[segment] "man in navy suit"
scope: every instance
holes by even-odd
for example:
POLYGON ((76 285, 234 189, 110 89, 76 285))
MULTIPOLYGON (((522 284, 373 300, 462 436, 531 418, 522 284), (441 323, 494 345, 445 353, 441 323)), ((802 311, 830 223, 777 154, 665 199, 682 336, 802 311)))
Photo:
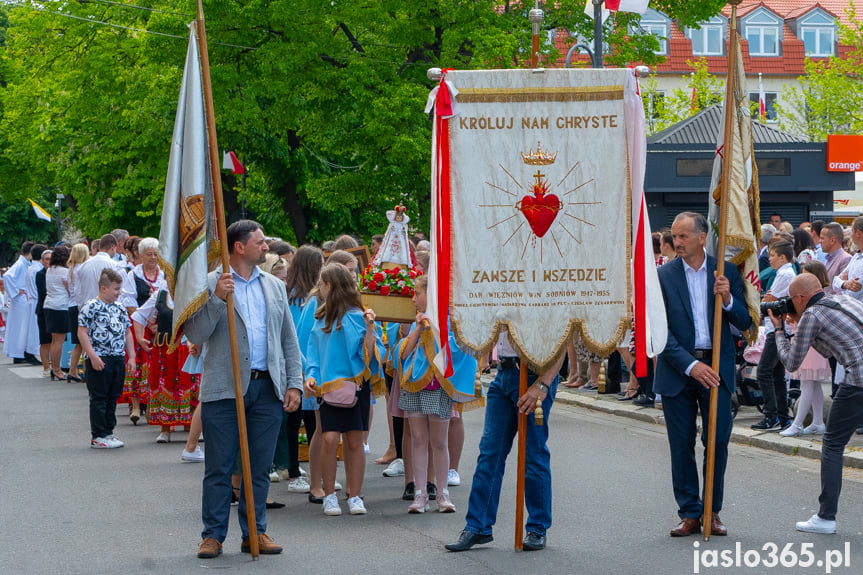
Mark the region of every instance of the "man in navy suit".
POLYGON ((668 316, 668 337, 665 349, 657 358, 654 388, 662 397, 671 456, 673 489, 681 521, 670 533, 672 537, 686 536, 700 531, 703 512, 703 503, 695 454, 696 419, 699 406, 702 416, 702 445, 707 446, 710 388, 718 388, 718 401, 711 534, 722 536, 728 534, 718 515, 722 507, 725 469, 732 426, 731 399, 735 386, 735 352, 729 324, 733 324, 742 331, 750 328, 751 322, 739 273, 734 264, 727 264, 723 276, 716 276, 717 260, 707 255, 704 248, 708 229, 705 217, 695 212, 683 212, 677 216, 672 226, 676 258, 658 270, 660 283, 668 316), (715 294, 721 296, 723 302, 720 369, 718 374, 711 368, 715 294))

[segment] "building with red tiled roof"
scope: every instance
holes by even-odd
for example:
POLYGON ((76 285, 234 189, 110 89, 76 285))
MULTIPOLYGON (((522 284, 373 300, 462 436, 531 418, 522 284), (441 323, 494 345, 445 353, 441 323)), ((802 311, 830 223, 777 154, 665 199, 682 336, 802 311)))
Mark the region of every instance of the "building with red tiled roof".
MULTIPOLYGON (((766 98, 768 121, 776 121, 775 101, 781 101, 783 88, 796 85, 799 77, 805 74, 804 64, 806 59, 825 59, 832 55, 845 56, 853 47, 839 43, 839 24, 851 24, 851 0, 744 0, 737 8, 737 27, 741 37, 744 66, 747 74, 747 87, 753 100, 758 101, 760 75, 766 98)), ((721 12, 703 24, 700 29, 681 27, 677 21, 652 8, 640 19, 643 31, 656 35, 660 42, 659 54, 665 57, 665 62, 654 67, 659 93, 670 93, 676 88, 685 88, 688 82, 687 76, 694 70, 686 63, 704 57, 710 73, 725 78, 728 64, 728 30, 731 7, 726 5, 721 12)), ((570 47, 566 42, 568 34, 559 32, 554 41, 564 55, 570 47)), ((853 13, 857 22, 863 21, 863 0, 858 0, 853 13)), ((580 54, 573 59, 589 66, 589 57, 580 54)))

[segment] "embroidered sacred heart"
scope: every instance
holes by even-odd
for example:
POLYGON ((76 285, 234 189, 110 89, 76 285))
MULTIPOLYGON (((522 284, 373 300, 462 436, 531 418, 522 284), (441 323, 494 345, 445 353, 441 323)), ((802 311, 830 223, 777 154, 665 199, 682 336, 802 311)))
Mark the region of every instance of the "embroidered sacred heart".
POLYGON ((553 194, 543 194, 541 190, 537 190, 535 185, 534 190, 535 196, 525 195, 520 202, 520 209, 535 235, 541 238, 545 235, 561 209, 561 203, 558 197, 553 194))

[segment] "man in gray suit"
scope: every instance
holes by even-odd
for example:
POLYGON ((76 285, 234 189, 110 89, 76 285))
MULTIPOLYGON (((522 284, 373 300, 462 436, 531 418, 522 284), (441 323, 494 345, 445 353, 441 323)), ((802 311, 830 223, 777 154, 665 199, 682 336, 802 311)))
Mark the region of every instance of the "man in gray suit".
MULTIPOLYGON (((210 295, 205 304, 185 323, 184 334, 193 344, 204 344, 202 381, 199 394, 203 431, 207 444, 202 499, 203 540, 198 549, 198 558, 212 558, 219 555, 228 529, 232 488, 230 480, 238 450, 239 439, 227 314, 226 296, 233 292, 247 429, 256 521, 260 554, 279 554, 283 549, 266 534, 267 525, 265 505, 269 486, 269 470, 272 463, 283 411, 295 411, 301 404, 302 374, 301 357, 284 284, 272 275, 260 271, 257 265, 265 260, 268 248, 262 228, 256 221, 242 220, 231 225, 227 231, 231 273, 213 272, 209 274, 210 295)), ((243 538, 240 551, 250 552, 245 493, 242 489, 239 502, 238 515, 243 538)))

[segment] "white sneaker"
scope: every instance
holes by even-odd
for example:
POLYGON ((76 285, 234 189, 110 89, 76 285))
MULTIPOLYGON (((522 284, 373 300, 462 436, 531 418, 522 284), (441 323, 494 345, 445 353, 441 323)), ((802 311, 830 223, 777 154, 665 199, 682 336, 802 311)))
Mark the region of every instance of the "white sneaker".
POLYGON ((292 480, 288 484, 288 491, 292 493, 308 493, 310 490, 310 486, 308 482, 304 477, 301 476, 292 480))
POLYGON ((343 488, 342 484, 337 481, 335 481, 334 484, 334 489, 335 491, 339 491, 343 490, 343 488))
POLYGON ((349 499, 348 503, 350 514, 355 515, 365 515, 367 512, 362 499, 358 496, 354 496, 349 499))
POLYGON ((308 477, 308 473, 304 468, 300 467, 299 466, 300 474, 303 477, 308 477))
POLYGON ((156 443, 169 443, 170 441, 170 432, 160 432, 156 439, 156 443))
POLYGON ((274 471, 269 474, 269 478, 271 482, 271 483, 280 482, 281 477, 280 476, 279 472, 275 471, 274 471))
POLYGON ((832 534, 836 533, 836 520, 827 520, 820 518, 817 514, 813 514, 806 522, 796 522, 796 529, 803 532, 823 534, 832 534))
POLYGON ((330 516, 338 516, 342 514, 342 511, 339 504, 338 499, 335 493, 333 493, 324 497, 323 506, 323 514, 330 516))
POLYGON ((801 435, 803 432, 803 428, 796 425, 792 423, 784 430, 780 431, 780 436, 787 437, 795 437, 801 435))
POLYGON ((203 462, 205 459, 204 453, 199 446, 196 446, 193 452, 189 452, 184 449, 181 456, 181 462, 203 462))
POLYGON ((364 442, 363 445, 364 452, 365 454, 369 454, 370 453, 370 449, 369 444, 364 442))
POLYGON ((384 468, 383 475, 385 477, 399 477, 404 476, 405 472, 403 459, 399 458, 393 460, 385 470, 384 468))
POLYGON ((91 439, 90 447, 94 449, 111 449, 112 447, 106 438, 99 437, 91 439))
POLYGON ((118 438, 114 434, 107 436, 103 439, 109 443, 110 448, 119 448, 124 446, 124 442, 123 442, 118 438))
POLYGON ((455 469, 451 469, 448 471, 447 482, 447 486, 460 486, 461 483, 459 474, 455 469))
POLYGON ((811 424, 804 428, 802 432, 803 435, 815 435, 813 434, 822 435, 826 432, 826 425, 822 424, 818 425, 811 424))

